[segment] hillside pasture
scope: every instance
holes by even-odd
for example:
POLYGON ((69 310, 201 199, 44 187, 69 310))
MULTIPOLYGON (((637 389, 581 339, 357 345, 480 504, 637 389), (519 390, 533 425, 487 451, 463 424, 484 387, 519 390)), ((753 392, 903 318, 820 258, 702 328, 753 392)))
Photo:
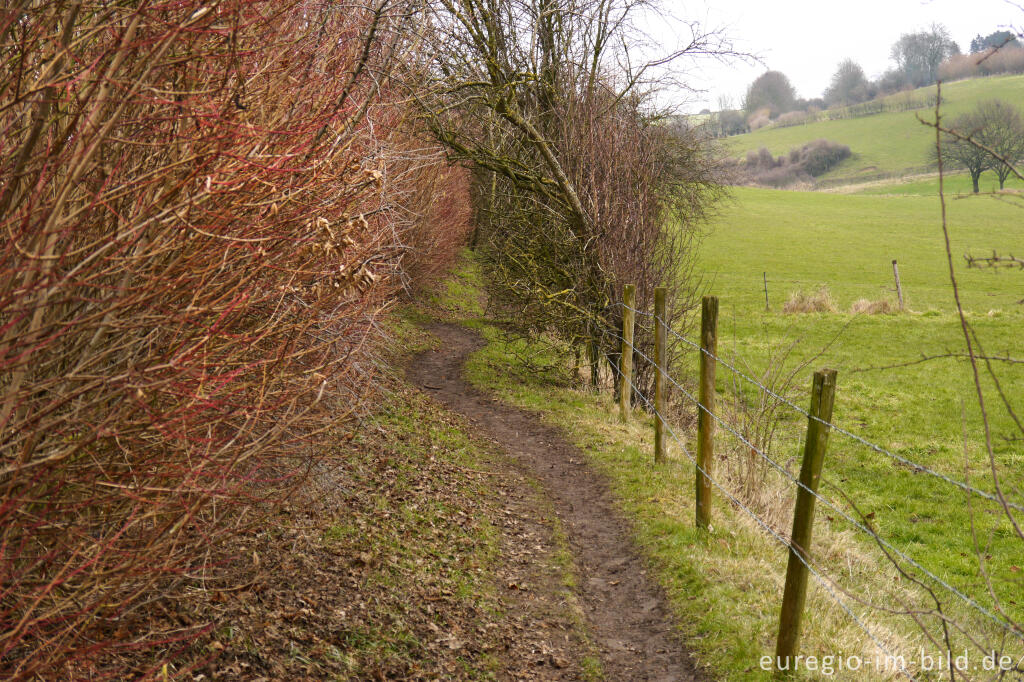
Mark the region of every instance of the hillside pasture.
MULTIPOLYGON (((905 195, 938 197, 938 174, 925 175, 896 181, 878 182, 858 187, 839 188, 839 191, 853 190, 852 193, 871 195, 905 195)), ((970 176, 966 173, 946 174, 943 183, 946 196, 959 199, 973 192, 970 176)), ((980 176, 979 187, 981 193, 995 193, 1000 191, 997 177, 993 171, 986 171, 980 176)), ((1024 191, 1024 182, 1012 176, 1006 180, 1004 190, 1016 192, 1024 191)))
MULTIPOLYGON (((719 354, 753 377, 773 376, 772 367, 794 372, 792 384, 772 387, 804 407, 812 370, 831 366, 839 371, 834 422, 906 460, 987 491, 994 490, 970 365, 962 357, 963 337, 952 294, 937 197, 847 195, 740 188, 718 218, 701 252, 709 293, 720 296, 719 354), (824 286, 834 303, 835 312, 785 314, 784 305, 795 293, 820 291, 824 286), (892 261, 899 263, 907 311, 868 315, 865 302, 882 302, 897 310, 892 261)), ((886 539, 981 604, 993 605, 983 573, 990 575, 1001 603, 1020 623, 1024 610, 1019 602, 1021 544, 996 504, 966 494, 948 483, 839 434, 833 435, 825 465, 825 494, 845 507, 844 493, 886 539)), ((1020 331, 1024 316, 1024 273, 1017 270, 968 269, 962 255, 1021 250, 1021 207, 996 198, 983 196, 947 201, 954 269, 966 314, 984 351, 992 356, 1022 356, 1020 331)), ((1017 432, 982 367, 982 381, 991 415, 995 462, 1010 500, 1023 505, 1024 459, 1017 432)), ((773 456, 796 467, 804 417, 783 407, 773 456)), ((1024 393, 1024 365, 996 361, 996 375, 1011 402, 1024 393)), ((733 401, 755 397, 753 386, 720 368, 717 390, 733 401)), ((947 604, 959 602, 947 593, 947 604)))
MULTIPOLYGON (((850 146, 854 155, 825 176, 825 180, 836 181, 920 172, 929 168, 929 150, 934 141, 934 131, 920 122, 917 116, 934 121, 934 111, 931 107, 912 111, 892 112, 839 120, 821 120, 806 124, 782 128, 763 128, 753 132, 728 138, 724 143, 728 154, 741 158, 748 152, 764 147, 777 157, 814 140, 822 138, 850 146)), ((1024 102, 1024 74, 971 79, 944 84, 942 88, 943 105, 942 114, 946 120, 968 111, 982 101, 997 98, 1013 103, 1024 102)), ((936 88, 932 86, 913 91, 909 96, 924 100, 935 95, 936 88)), ((902 93, 894 97, 907 97, 902 93)))

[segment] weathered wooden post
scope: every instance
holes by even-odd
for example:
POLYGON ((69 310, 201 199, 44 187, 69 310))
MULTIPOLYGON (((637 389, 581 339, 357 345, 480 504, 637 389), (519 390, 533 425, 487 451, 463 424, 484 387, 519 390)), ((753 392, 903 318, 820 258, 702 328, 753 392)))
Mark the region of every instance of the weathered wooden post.
POLYGON ((718 297, 704 296, 702 302, 701 340, 698 418, 698 447, 696 467, 696 527, 707 530, 710 524, 711 504, 711 481, 714 453, 714 443, 715 423, 711 415, 715 408, 715 381, 717 346, 717 323, 719 304, 718 297))
POLYGON ((662 463, 665 459, 665 449, 663 416, 664 412, 664 383, 667 370, 666 291, 665 287, 659 287, 654 290, 655 335, 655 362, 656 366, 654 400, 655 415, 654 428, 654 458, 656 463, 662 463))
POLYGON ((620 415, 623 422, 627 422, 631 409, 632 387, 632 368, 635 316, 635 285, 624 285, 623 297, 622 345, 620 359, 620 415))
POLYGON ((892 262, 898 300, 900 311, 904 311, 904 302, 898 267, 897 261, 895 258, 892 262))
POLYGON ((817 491, 829 434, 836 387, 836 370, 824 369, 814 374, 806 440, 799 480, 802 486, 798 487, 789 552, 789 556, 780 619, 775 662, 777 674, 792 671, 792 662, 798 648, 802 615, 805 603, 815 505, 817 491))

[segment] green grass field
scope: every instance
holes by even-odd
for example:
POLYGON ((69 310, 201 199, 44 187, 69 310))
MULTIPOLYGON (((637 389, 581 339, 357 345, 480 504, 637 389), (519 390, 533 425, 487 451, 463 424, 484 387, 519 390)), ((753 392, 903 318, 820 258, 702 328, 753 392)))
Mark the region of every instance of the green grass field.
MULTIPOLYGON (((982 365, 980 379, 990 420, 993 458, 990 462, 970 364, 961 357, 921 358, 963 354, 964 338, 953 296, 941 220, 937 177, 921 176, 816 192, 735 188, 718 213, 701 248, 699 269, 708 293, 720 297, 719 354, 753 377, 793 376, 770 387, 806 407, 813 369, 832 367, 839 373, 834 423, 907 460, 992 494, 994 465, 1007 498, 1024 506, 1024 442, 982 365), (834 311, 788 314, 782 308, 793 293, 828 288, 834 311), (891 261, 898 261, 907 310, 886 315, 851 312, 858 300, 896 302, 891 261)), ((671 444, 668 463, 660 468, 651 464, 651 419, 638 411, 629 425, 621 425, 608 395, 558 386, 516 365, 531 349, 506 347, 497 331, 476 320, 491 342, 469 365, 470 379, 564 427, 606 475, 684 626, 684 635, 716 679, 769 679, 756 662, 773 651, 785 564, 784 551, 745 511, 715 490, 712 532, 693 529, 693 469, 685 450, 695 451, 694 408, 677 394, 672 418, 681 442, 671 444)), ((821 493, 850 515, 860 516, 894 547, 989 611, 987 616, 905 562, 903 568, 934 590, 944 610, 980 646, 1024 655, 1020 638, 1005 637, 993 618, 1024 622, 1024 546, 1000 507, 834 432, 826 456, 821 493)), ((968 268, 963 254, 1024 253, 1024 204, 1018 196, 969 196, 969 179, 963 174, 944 178, 952 264, 966 318, 987 355, 1024 358, 1024 270, 968 268)), ((871 539, 819 502, 815 527, 814 554, 847 603, 889 649, 913 658, 922 650, 937 652, 910 617, 890 610, 932 607, 928 595, 890 564, 871 539)), ((908 112, 759 132, 729 140, 736 152, 765 145, 777 154, 821 136, 849 144, 857 155, 831 175, 839 180, 885 172, 896 175, 925 163, 930 133, 908 112)), ((722 426, 716 438, 716 478, 780 534, 789 532, 794 485, 769 467, 722 426)), ((821 586, 812 582, 802 654, 877 654, 875 644, 821 586)), ((749 434, 758 419, 758 390, 721 365, 718 372, 719 413, 732 427, 749 434)), ((950 117, 988 96, 1024 100, 1023 76, 966 81, 945 87, 950 117)), ((785 406, 774 413, 775 434, 767 453, 792 474, 798 471, 807 418, 785 406)), ((1024 364, 993 360, 993 371, 1012 406, 1024 395, 1024 364)), ((695 386, 697 357, 690 351, 672 371, 683 386, 695 386)), ((833 679, 898 679, 898 673, 873 671, 839 673, 833 679)), ((915 679, 949 679, 913 664, 915 679)), ((942 634, 939 619, 920 617, 932 636, 942 634)), ((983 192, 997 188, 994 174, 982 176, 983 192)), ((969 644, 963 634, 952 635, 958 653, 969 644)), ((1024 183, 1011 180, 1007 188, 1020 192, 1024 183)), ((972 647, 971 661, 976 667, 982 655, 972 647)), ((822 674, 804 673, 798 679, 822 679, 822 674)), ((992 677, 975 668, 971 676, 992 677)))
MULTIPOLYGON (((938 196, 938 176, 936 174, 929 177, 879 183, 875 183, 857 189, 855 193, 870 195, 889 195, 938 196)), ((944 192, 958 199, 973 192, 970 176, 965 173, 947 174, 944 179, 944 192)), ((993 171, 986 171, 980 176, 979 189, 981 193, 994 193, 1000 191, 997 177, 993 171)), ((1018 192, 1024 189, 1024 182, 1011 175, 1005 182, 1004 189, 1018 192)))
MULTIPOLYGON (((757 376, 771 354, 799 339, 789 366, 831 347, 798 372, 790 398, 805 406, 811 370, 825 365, 839 369, 839 386, 834 421, 904 457, 962 480, 964 476, 962 410, 966 410, 972 485, 989 491, 965 363, 947 359, 891 370, 857 371, 958 348, 957 323, 943 278, 936 200, 922 197, 881 197, 739 190, 706 242, 702 259, 721 301, 719 354, 757 376), (911 312, 899 315, 782 314, 779 310, 788 290, 828 284, 843 309, 859 296, 886 295, 892 255, 901 259, 911 312), (764 313, 761 271, 771 271, 772 312, 764 313)), ((678 402, 672 421, 682 444, 670 440, 668 462, 660 467, 651 462, 652 420, 639 409, 624 426, 609 393, 569 389, 523 363, 524 356, 555 365, 572 354, 551 355, 551 346, 532 348, 513 342, 481 318, 475 292, 482 276, 470 260, 444 295, 470 304, 448 305, 490 341, 467 365, 468 378, 562 427, 606 476, 680 619, 680 631, 714 679, 768 680, 758 661, 773 652, 785 565, 785 550, 736 505, 715 489, 711 533, 698 532, 693 525, 693 468, 684 449, 695 451, 691 404, 678 402)), ((994 602, 979 568, 980 555, 1002 607, 1021 622, 1021 545, 993 505, 973 497, 969 508, 959 491, 834 433, 826 460, 821 492, 849 514, 857 515, 843 492, 889 543, 990 610, 994 602)), ((908 616, 887 612, 908 605, 929 609, 929 598, 891 566, 868 538, 819 502, 813 547, 818 567, 838 583, 844 601, 890 651, 905 655, 915 679, 944 679, 921 669, 915 658, 922 651, 937 653, 908 616)), ((971 318, 990 351, 1016 352, 1022 315, 1014 298, 1024 289, 1024 273, 965 272, 960 264, 971 318)), ((732 435, 719 428, 715 477, 781 534, 789 531, 794 485, 759 463, 752 491, 743 468, 753 459, 732 435)), ((820 584, 812 579, 801 654, 877 656, 875 644, 820 584)), ((970 208, 950 210, 957 248, 980 241, 1003 248, 1017 237, 1006 206, 984 198, 970 208)), ((998 626, 937 586, 946 615, 964 624, 978 643, 1021 654, 1020 642, 1000 643, 998 626)), ((797 471, 806 418, 784 409, 770 455, 792 472, 797 471)), ((996 458, 1010 476, 1003 482, 1011 498, 1023 502, 1020 446, 999 440, 996 458)), ((743 420, 731 406, 738 392, 728 370, 719 367, 719 413, 733 425, 743 420)), ((897 679, 896 671, 840 671, 830 680, 897 679)), ((672 370, 684 385, 694 386, 693 355, 672 370)), ((1021 395, 1024 376, 999 369, 1011 396, 1021 395)), ((1004 416, 996 420, 996 435, 1012 433, 1004 416)), ((939 621, 925 616, 923 620, 935 635, 939 621)), ((982 655, 972 648, 971 661, 979 665, 982 655)), ((967 646, 962 636, 954 634, 954 646, 967 646)), ((806 671, 795 679, 822 679, 806 671)))
MULTIPOLYGON (((721 298, 720 353, 759 373, 782 348, 797 343, 789 364, 821 354, 798 376, 797 387, 809 387, 811 369, 828 366, 839 370, 835 422, 901 456, 963 481, 968 468, 973 486, 992 491, 980 417, 968 362, 945 358, 891 369, 871 369, 915 361, 925 356, 960 352, 964 344, 950 286, 937 197, 906 195, 874 196, 736 189, 733 203, 722 212, 705 244, 702 259, 712 292, 721 298), (891 260, 898 260, 909 313, 859 316, 846 312, 857 298, 895 300, 891 260), (791 293, 824 285, 833 294, 838 313, 786 314, 780 311, 791 293), (767 273, 770 310, 766 313, 763 273, 767 273)), ((909 469, 842 436, 833 436, 824 477, 848 493, 888 539, 965 592, 990 604, 978 557, 989 556, 983 568, 997 577, 995 590, 1004 605, 1020 619, 1024 612, 1019 602, 1022 543, 992 504, 972 499, 974 529, 964 494, 947 484, 909 469)), ((987 354, 1023 356, 1021 329, 1024 322, 1024 272, 968 269, 961 254, 1020 250, 1022 208, 987 196, 947 202, 954 265, 968 319, 987 354)), ((990 378, 982 377, 993 425, 994 449, 1006 492, 1018 503, 1024 503, 1024 457, 1013 423, 999 403, 990 378)), ((996 362, 997 375, 1011 401, 1024 395, 1024 366, 996 362)), ((720 391, 729 391, 728 371, 719 374, 720 391)), ((785 459, 798 445, 791 441, 776 455, 785 459)))
MULTIPOLYGON (((764 306, 762 273, 768 272, 770 302, 777 311, 784 297, 797 288, 827 284, 842 306, 848 308, 854 299, 893 296, 892 259, 898 260, 908 306, 914 311, 952 311, 940 219, 938 196, 874 196, 736 188, 721 212, 703 249, 704 272, 715 292, 737 299, 735 303, 749 310, 764 306)), ((958 277, 962 278, 966 306, 972 313, 986 315, 992 310, 1006 316, 1020 316, 1022 306, 1016 304, 1024 295, 1024 278, 1009 272, 996 272, 965 268, 964 252, 977 253, 1019 251, 1023 241, 1020 227, 1024 213, 1017 205, 983 196, 947 200, 952 246, 958 277)))
MULTIPOLYGON (((918 115, 927 120, 934 120, 934 110, 921 109, 914 111, 880 114, 847 120, 823 121, 785 128, 766 128, 747 134, 728 138, 725 142, 728 153, 742 157, 748 151, 766 147, 777 156, 817 139, 824 138, 850 146, 853 156, 824 177, 831 180, 886 173, 897 174, 927 166, 929 162, 929 150, 934 141, 934 131, 919 122, 918 115)), ((1024 75, 971 79, 943 85, 943 117, 947 120, 967 111, 984 99, 999 98, 1012 103, 1024 102, 1024 75)), ((935 94, 935 86, 914 92, 922 97, 935 94)))

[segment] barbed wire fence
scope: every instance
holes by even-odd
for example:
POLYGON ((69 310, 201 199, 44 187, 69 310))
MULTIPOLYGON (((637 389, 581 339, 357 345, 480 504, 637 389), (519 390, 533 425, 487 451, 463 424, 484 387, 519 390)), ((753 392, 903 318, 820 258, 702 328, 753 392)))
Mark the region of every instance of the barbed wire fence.
MULTIPOLYGON (((877 611, 893 616, 908 616, 931 642, 944 652, 948 677, 970 679, 970 671, 960 670, 953 664, 957 644, 966 641, 974 649, 1004 660, 1004 652, 1015 652, 1012 668, 996 670, 1003 677, 1024 672, 1024 657, 1020 657, 1024 628, 1004 611, 993 593, 988 595, 993 605, 982 604, 987 599, 969 594, 882 535, 857 508, 853 494, 831 480, 824 483, 839 494, 847 508, 819 491, 821 463, 830 432, 964 494, 969 502, 973 496, 1021 512, 1023 506, 903 456, 831 421, 831 395, 826 412, 815 409, 823 388, 834 391, 835 371, 816 372, 810 411, 720 356, 716 347, 716 330, 707 331, 708 319, 703 320, 700 344, 672 329, 663 310, 645 311, 632 306, 627 292, 625 301, 614 304, 622 308, 623 328, 618 332, 603 327, 601 342, 620 346, 619 363, 611 362, 619 405, 640 406, 652 415, 657 433, 665 432, 695 469, 697 527, 708 527, 707 518, 701 519, 701 484, 715 489, 771 539, 788 550, 789 563, 775 656, 771 662, 777 672, 792 671, 799 662, 798 649, 808 573, 820 585, 824 594, 866 635, 895 673, 913 681, 920 673, 871 626, 865 614, 858 615, 850 603, 860 604, 866 612, 877 611), (807 419, 808 434, 801 473, 798 477, 745 434, 723 410, 715 408, 713 394, 701 399, 668 369, 664 347, 668 336, 699 354, 703 382, 710 380, 713 388, 715 367, 719 365, 781 406, 807 419), (928 608, 901 602, 902 608, 876 603, 843 586, 810 551, 815 502, 820 502, 858 534, 877 546, 894 568, 932 602, 928 608), (714 427, 720 427, 797 492, 792 531, 788 538, 717 478, 713 466, 714 427), (665 385, 678 393, 683 402, 698 410, 698 453, 694 453, 673 425, 674 417, 663 406, 665 385), (646 365, 659 377, 651 397, 633 382, 634 369, 646 365), (644 338, 656 338, 655 359, 632 342, 634 325, 641 326, 644 338), (706 457, 700 452, 703 442, 713 449, 706 457), (957 603, 956 611, 945 605, 948 601, 957 603), (996 635, 994 645, 987 635, 996 635)), ((717 298, 705 297, 705 314, 711 301, 717 326, 717 298)), ((663 461, 664 454, 656 434, 655 461, 663 461)))

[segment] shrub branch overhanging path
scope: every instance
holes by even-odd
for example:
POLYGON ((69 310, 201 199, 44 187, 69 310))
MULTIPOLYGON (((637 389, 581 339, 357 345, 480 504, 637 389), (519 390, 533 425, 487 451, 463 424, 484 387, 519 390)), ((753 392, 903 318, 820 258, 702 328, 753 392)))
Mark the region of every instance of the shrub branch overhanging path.
POLYGON ((438 349, 416 356, 407 373, 414 384, 427 389, 443 404, 464 415, 507 450, 528 477, 538 480, 564 523, 580 579, 578 591, 591 631, 601 652, 604 671, 608 679, 653 680, 705 680, 673 632, 674 625, 665 595, 647 573, 643 562, 632 542, 628 525, 616 511, 603 479, 586 465, 583 453, 564 439, 557 429, 544 425, 536 415, 500 402, 468 385, 461 375, 466 358, 483 344, 474 332, 453 324, 437 324, 428 329, 442 340, 438 349))

